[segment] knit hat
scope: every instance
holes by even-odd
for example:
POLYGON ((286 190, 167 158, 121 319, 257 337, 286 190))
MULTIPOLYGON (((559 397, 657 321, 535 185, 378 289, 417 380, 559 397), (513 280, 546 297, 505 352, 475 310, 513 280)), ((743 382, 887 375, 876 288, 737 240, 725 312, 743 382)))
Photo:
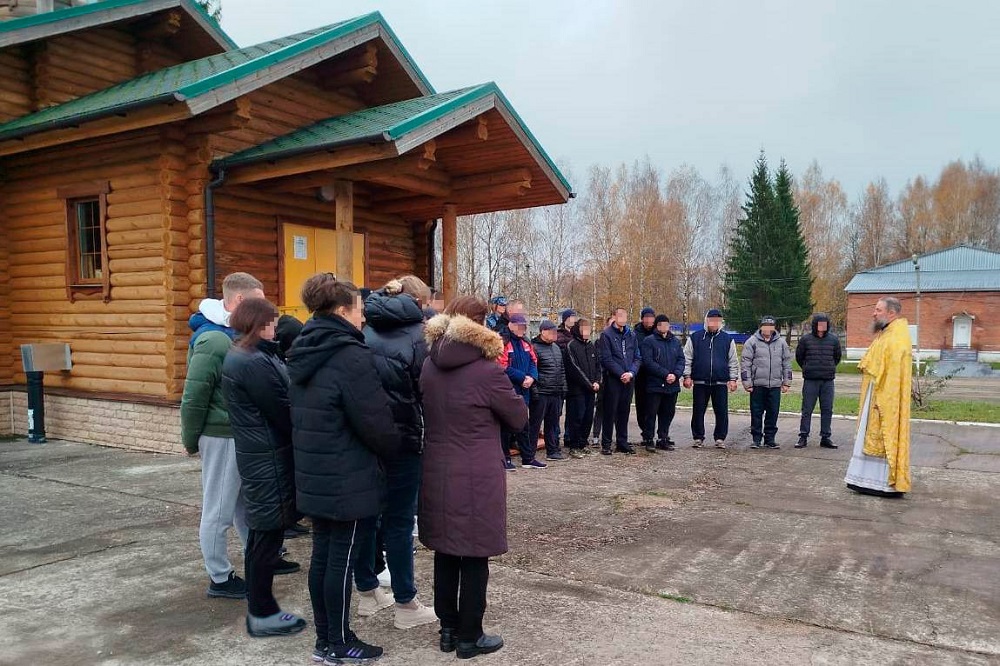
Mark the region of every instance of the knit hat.
POLYGON ((651 307, 646 306, 641 310, 640 319, 644 318, 648 316, 655 316, 655 310, 651 307))
POLYGON ((573 316, 578 316, 576 312, 572 309, 566 309, 561 312, 561 323, 565 323, 567 319, 573 316))
POLYGON ((670 320, 669 320, 668 316, 664 314, 659 314, 661 315, 656 316, 654 325, 657 325, 663 322, 669 323, 670 320))
POLYGON ((774 317, 769 315, 766 315, 761 319, 760 324, 762 326, 768 325, 772 326, 776 326, 776 321, 774 317))
POLYGON ((539 331, 554 330, 558 328, 555 323, 548 319, 542 319, 542 320, 539 326, 539 331))
POLYGON ((497 296, 491 299, 491 304, 498 306, 508 306, 508 301, 506 297, 501 295, 502 296, 497 296))
POLYGON ((706 318, 714 318, 712 317, 722 318, 723 316, 720 310, 716 308, 709 309, 706 315, 706 318))
POLYGON ((510 316, 509 325, 527 325, 528 323, 524 314, 516 313, 510 316))

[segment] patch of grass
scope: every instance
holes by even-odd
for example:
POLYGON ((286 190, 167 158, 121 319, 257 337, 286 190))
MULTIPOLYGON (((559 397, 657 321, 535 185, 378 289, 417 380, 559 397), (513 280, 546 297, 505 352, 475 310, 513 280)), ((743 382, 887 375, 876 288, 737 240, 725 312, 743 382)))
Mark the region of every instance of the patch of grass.
POLYGON ((1000 370, 1000 362, 993 362, 989 363, 990 367, 995 370, 1000 370))
POLYGON ((670 497, 670 493, 666 491, 656 490, 650 490, 643 493, 648 496, 659 497, 670 497))
POLYGON ((2 435, 0 438, 0 442, 4 443, 17 441, 23 438, 19 435, 2 435))
MULTIPOLYGON (((926 408, 912 411, 912 418, 952 421, 967 421, 987 423, 1000 423, 1000 405, 992 402, 952 400, 938 400, 930 403, 926 408)), ((859 409, 859 398, 855 396, 835 396, 834 413, 840 415, 857 416, 859 409)), ((802 395, 794 389, 790 393, 783 395, 781 401, 781 412, 801 412, 802 395)), ((740 387, 737 393, 729 395, 729 409, 737 411, 749 411, 749 395, 740 387)), ((693 393, 689 391, 682 391, 678 398, 678 406, 690 407, 693 403, 693 393)), ((818 414, 818 404, 813 414, 818 414)))
POLYGON ((694 600, 692 598, 680 595, 673 594, 661 592, 656 595, 662 599, 674 601, 679 603, 688 604, 693 603, 694 600))
POLYGON ((610 498, 611 502, 612 514, 618 514, 623 510, 625 501, 625 496, 620 494, 614 496, 610 498))

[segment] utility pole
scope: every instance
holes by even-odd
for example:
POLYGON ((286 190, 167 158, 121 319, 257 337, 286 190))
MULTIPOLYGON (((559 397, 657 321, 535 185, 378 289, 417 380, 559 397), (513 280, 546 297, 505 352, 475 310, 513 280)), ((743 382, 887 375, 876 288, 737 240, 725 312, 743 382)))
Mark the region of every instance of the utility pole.
POLYGON ((916 327, 917 331, 916 338, 916 367, 918 379, 920 377, 921 357, 920 338, 921 330, 920 326, 921 306, 920 268, 918 254, 914 253, 912 257, 915 272, 916 292, 916 327))

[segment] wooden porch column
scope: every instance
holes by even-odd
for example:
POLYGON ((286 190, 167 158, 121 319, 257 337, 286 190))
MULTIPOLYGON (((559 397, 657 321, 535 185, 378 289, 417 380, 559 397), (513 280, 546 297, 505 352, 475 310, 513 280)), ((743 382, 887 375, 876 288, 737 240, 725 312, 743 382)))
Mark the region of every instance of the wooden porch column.
MULTIPOLYGON (((333 184, 334 189, 335 205, 336 257, 336 275, 339 281, 353 281, 353 260, 354 256, 353 247, 353 181, 336 180, 333 184)), ((355 285, 361 288, 365 285, 355 285)))
POLYGON ((450 303, 458 294, 457 257, 457 210, 455 204, 445 204, 442 219, 442 287, 445 304, 450 303))

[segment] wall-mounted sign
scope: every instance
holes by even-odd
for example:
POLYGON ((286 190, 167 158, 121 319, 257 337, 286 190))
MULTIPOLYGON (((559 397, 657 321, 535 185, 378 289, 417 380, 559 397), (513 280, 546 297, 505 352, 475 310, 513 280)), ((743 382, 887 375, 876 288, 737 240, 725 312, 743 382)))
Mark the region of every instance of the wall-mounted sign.
POLYGON ((293 256, 295 260, 308 260, 308 241, 306 236, 295 235, 293 238, 293 256))

